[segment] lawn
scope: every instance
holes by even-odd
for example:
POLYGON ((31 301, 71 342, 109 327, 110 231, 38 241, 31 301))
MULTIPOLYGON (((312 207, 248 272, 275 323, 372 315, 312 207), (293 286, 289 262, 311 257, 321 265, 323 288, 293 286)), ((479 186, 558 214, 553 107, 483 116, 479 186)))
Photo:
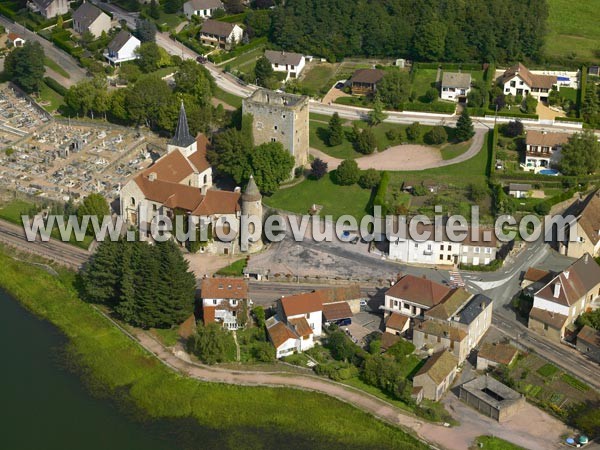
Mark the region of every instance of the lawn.
POLYGON ((600 28, 598 24, 598 11, 600 11, 600 0, 549 0, 548 34, 546 38, 545 53, 552 57, 561 58, 567 58, 574 56, 580 60, 600 62, 600 28))
POLYGON ((70 78, 70 74, 54 61, 51 59, 45 56, 44 61, 44 65, 65 78, 69 79, 70 78))
POLYGON ((251 73, 254 69, 255 64, 256 60, 260 58, 264 53, 264 46, 260 46, 249 51, 241 55, 228 63, 226 64, 233 70, 237 70, 244 73, 251 73))
POLYGON ((44 82, 42 82, 40 87, 39 100, 42 105, 47 112, 54 113, 63 103, 63 97, 58 93, 51 88, 44 82))
POLYGON ((496 437, 488 436, 481 436, 475 439, 475 445, 477 445, 477 448, 481 448, 487 450, 525 450, 524 448, 511 443, 502 439, 496 437))
MULTIPOLYGON (((143 412, 148 419, 170 419, 186 418, 187 422, 181 422, 182 436, 192 431, 196 424, 212 428, 215 442, 203 444, 211 448, 257 448, 258 443, 268 448, 279 448, 282 442, 311 442, 314 449, 424 449, 428 447, 406 433, 338 400, 315 393, 283 388, 248 387, 213 383, 205 383, 176 374, 128 338, 88 304, 78 299, 74 273, 61 271, 60 278, 53 277, 43 270, 14 260, 0 250, 0 286, 34 313, 51 322, 62 331, 71 342, 67 347, 70 363, 80 366, 90 385, 106 395, 118 395, 118 399, 131 411, 143 412), (232 442, 231 430, 243 430, 232 442), (286 409, 281 405, 294 405, 286 409)), ((198 446, 191 433, 185 447, 198 446)))
POLYGON ((455 144, 449 144, 441 148, 441 155, 444 160, 448 160, 453 159, 461 155, 467 151, 471 145, 471 141, 466 141, 468 142, 463 142, 455 144))
POLYGON ((368 207, 371 196, 371 190, 361 188, 357 185, 347 186, 341 186, 332 182, 331 172, 319 180, 308 179, 290 188, 281 189, 270 197, 263 199, 264 203, 271 207, 300 214, 307 214, 313 204, 323 205, 320 216, 332 215, 335 219, 345 214, 349 214, 357 218, 361 218, 369 212, 368 207))
MULTIPOLYGON (((333 157, 343 159, 352 159, 365 155, 363 155, 355 150, 353 144, 346 138, 344 138, 342 144, 332 147, 326 144, 328 133, 328 124, 323 122, 310 120, 309 125, 309 143, 310 147, 317 149, 333 157)), ((352 129, 351 127, 346 126, 342 128, 346 134, 351 133, 352 129)))
POLYGON ((550 378, 558 372, 559 370, 557 367, 549 363, 547 363, 538 369, 537 372, 538 373, 542 376, 546 378, 550 378))
POLYGON ((300 81, 300 85, 304 87, 308 91, 312 92, 316 95, 323 90, 329 89, 335 80, 331 80, 336 71, 337 65, 329 63, 320 63, 306 69, 300 81))
POLYGON ((247 258, 242 258, 223 268, 218 270, 217 273, 218 275, 227 276, 243 276, 243 271, 247 264, 247 258))
POLYGON ((415 92, 417 99, 425 95, 428 89, 435 88, 436 84, 437 69, 420 69, 420 68, 415 71, 413 76, 412 91, 415 92))
POLYGON ((215 86, 213 90, 213 97, 233 107, 238 108, 242 106, 242 98, 235 95, 225 91, 220 88, 215 86))

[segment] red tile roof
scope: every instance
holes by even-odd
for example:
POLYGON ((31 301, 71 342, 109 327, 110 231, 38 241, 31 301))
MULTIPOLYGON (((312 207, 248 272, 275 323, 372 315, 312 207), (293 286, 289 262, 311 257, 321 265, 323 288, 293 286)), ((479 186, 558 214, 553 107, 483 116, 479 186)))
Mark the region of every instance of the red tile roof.
POLYGON ((197 146, 197 150, 188 157, 189 160, 199 172, 202 172, 210 167, 210 165, 206 157, 207 151, 208 142, 208 138, 203 134, 199 134, 196 139, 197 146))
POLYGON ((394 330, 403 331, 406 324, 410 319, 409 317, 401 314, 396 313, 392 313, 388 318, 386 323, 386 327, 394 329, 394 330))
POLYGON ((280 302, 286 317, 304 314, 314 312, 322 311, 324 300, 328 299, 324 291, 314 291, 314 292, 299 294, 281 298, 280 302))
POLYGON ((301 318, 289 319, 288 322, 289 324, 298 336, 303 337, 307 337, 314 333, 307 321, 304 317, 299 317, 301 318))
POLYGON ((507 365, 511 363, 516 356, 518 352, 516 348, 512 346, 507 344, 497 343, 491 344, 486 342, 478 352, 477 357, 481 358, 501 364, 507 365))
POLYGON ((296 339, 299 337, 294 334, 292 330, 282 322, 278 322, 267 329, 270 339, 275 347, 278 348, 282 345, 289 339, 296 339))
POLYGON ((386 295, 416 303, 424 306, 430 308, 438 304, 452 292, 450 288, 432 281, 425 278, 421 278, 411 275, 406 275, 387 291, 386 295))
POLYGON ((242 278, 206 278, 202 280, 201 289, 201 299, 248 299, 248 281, 242 278))
POLYGON ((340 302, 323 304, 322 310, 325 321, 330 322, 336 320, 344 319, 353 317, 353 314, 348 303, 344 301, 340 302))
POLYGON ((545 277, 549 276, 550 272, 545 270, 538 269, 533 267, 528 268, 528 269, 524 275, 523 279, 527 281, 530 281, 535 282, 543 280, 545 277))
POLYGON ((203 320, 205 325, 207 325, 215 322, 215 315, 216 307, 212 306, 204 306, 203 309, 203 320))
POLYGON ((564 315, 533 307, 530 312, 529 318, 536 320, 558 330, 561 330, 567 321, 568 317, 564 315))
POLYGON ((522 63, 518 63, 505 71, 502 77, 502 82, 505 83, 518 75, 530 88, 536 88, 551 89, 557 82, 557 77, 548 75, 539 75, 531 73, 522 63))

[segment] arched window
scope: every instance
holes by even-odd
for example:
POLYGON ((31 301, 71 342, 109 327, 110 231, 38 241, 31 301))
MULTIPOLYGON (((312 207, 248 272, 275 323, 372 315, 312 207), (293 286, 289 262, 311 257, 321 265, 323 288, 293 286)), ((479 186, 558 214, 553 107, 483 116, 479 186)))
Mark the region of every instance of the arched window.
POLYGON ((135 198, 133 197, 131 197, 130 204, 131 202, 131 206, 135 206, 136 202, 135 203, 135 198))
POLYGON ((206 174, 204 175, 203 184, 207 184, 207 179, 208 179, 206 174))

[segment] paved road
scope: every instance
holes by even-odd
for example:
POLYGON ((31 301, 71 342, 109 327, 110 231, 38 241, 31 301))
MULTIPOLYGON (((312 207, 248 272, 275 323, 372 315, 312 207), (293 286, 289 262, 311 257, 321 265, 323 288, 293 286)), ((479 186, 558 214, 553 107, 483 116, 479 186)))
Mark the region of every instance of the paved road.
POLYGON ((52 71, 47 73, 67 88, 83 79, 87 77, 86 70, 79 66, 76 61, 68 54, 62 50, 56 47, 50 42, 38 35, 28 30, 24 27, 11 21, 3 16, 0 16, 0 24, 12 32, 16 32, 21 35, 27 40, 31 40, 39 42, 42 46, 46 56, 54 61, 66 71, 70 76, 70 78, 66 78, 52 71))

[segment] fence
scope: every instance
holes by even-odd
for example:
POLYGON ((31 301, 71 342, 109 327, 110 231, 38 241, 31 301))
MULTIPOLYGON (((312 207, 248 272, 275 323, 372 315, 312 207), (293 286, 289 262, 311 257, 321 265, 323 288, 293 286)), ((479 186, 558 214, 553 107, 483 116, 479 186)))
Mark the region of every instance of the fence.
POLYGON ((542 119, 537 119, 527 118, 516 116, 513 117, 505 116, 485 115, 484 119, 490 120, 494 120, 498 122, 502 122, 519 121, 526 123, 551 126, 557 125, 560 126, 570 127, 578 129, 583 129, 583 123, 575 121, 562 120, 542 119))

